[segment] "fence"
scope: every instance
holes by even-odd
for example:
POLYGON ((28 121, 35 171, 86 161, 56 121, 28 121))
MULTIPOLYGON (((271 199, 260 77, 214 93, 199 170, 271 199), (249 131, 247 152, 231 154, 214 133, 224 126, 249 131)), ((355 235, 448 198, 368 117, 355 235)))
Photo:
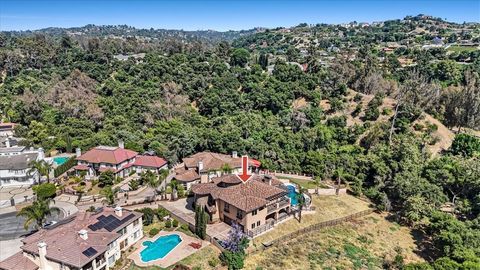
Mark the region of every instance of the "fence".
POLYGON ((367 215, 373 212, 373 209, 370 209, 359 212, 343 217, 332 220, 322 222, 315 224, 309 226, 291 233, 282 236, 274 240, 267 243, 262 243, 263 245, 256 249, 249 252, 249 253, 253 253, 257 251, 264 250, 268 248, 293 239, 304 234, 318 230, 323 228, 337 225, 344 222, 349 221, 353 219, 367 215))

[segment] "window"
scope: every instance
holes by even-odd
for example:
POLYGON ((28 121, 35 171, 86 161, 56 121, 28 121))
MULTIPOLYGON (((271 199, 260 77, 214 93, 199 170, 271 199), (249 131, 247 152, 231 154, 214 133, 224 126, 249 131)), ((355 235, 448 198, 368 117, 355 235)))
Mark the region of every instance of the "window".
POLYGON ((136 227, 139 223, 139 219, 138 219, 133 222, 133 226, 136 227))
POLYGON ((124 235, 127 231, 127 228, 125 228, 127 227, 123 228, 119 231, 117 232, 120 233, 120 235, 124 235))
POLYGON ((257 210, 253 210, 252 212, 252 216, 256 215, 257 214, 257 210))
POLYGON ((257 221, 257 226, 260 226, 260 221, 257 221))
POLYGON ((236 214, 237 219, 243 219, 243 212, 239 210, 237 212, 237 216, 236 214))
POLYGON ((253 223, 252 225, 251 223, 251 228, 254 229, 255 227, 255 223, 253 223))
POLYGON ((116 247, 117 245, 116 241, 113 242, 108 245, 109 250, 110 249, 112 249, 116 247))
POLYGON ((133 234, 133 238, 135 239, 139 238, 140 234, 140 230, 138 230, 133 234))
POLYGON ((115 260, 115 255, 113 255, 109 257, 108 260, 108 265, 111 266, 114 264, 115 260))
POLYGON ((224 211, 228 213, 229 213, 229 205, 230 204, 226 203, 224 205, 224 211))

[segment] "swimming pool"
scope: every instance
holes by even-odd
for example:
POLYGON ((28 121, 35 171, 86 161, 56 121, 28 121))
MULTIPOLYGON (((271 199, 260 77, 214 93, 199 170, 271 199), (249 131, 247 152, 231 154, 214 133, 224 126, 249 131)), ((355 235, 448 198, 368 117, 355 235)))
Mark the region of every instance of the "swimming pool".
POLYGON ((292 207, 298 204, 298 196, 297 198, 298 193, 295 190, 295 186, 293 185, 286 185, 286 186, 288 190, 288 195, 290 199, 292 207))
POLYGON ((141 261, 148 262, 163 258, 171 251, 182 241, 181 237, 177 234, 173 234, 169 235, 163 236, 158 237, 155 241, 145 241, 141 244, 146 247, 140 252, 141 261))
POLYGON ((53 157, 53 160, 56 165, 59 166, 66 162, 69 158, 70 157, 53 157))

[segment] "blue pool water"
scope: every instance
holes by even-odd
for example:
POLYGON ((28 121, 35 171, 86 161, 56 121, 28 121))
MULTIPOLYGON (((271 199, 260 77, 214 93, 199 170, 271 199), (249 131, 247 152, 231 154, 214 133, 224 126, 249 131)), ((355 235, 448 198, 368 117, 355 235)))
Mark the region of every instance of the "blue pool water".
POLYGON ((295 187, 292 185, 286 185, 286 186, 288 190, 288 196, 290 197, 291 201, 291 205, 294 206, 298 204, 298 200, 297 195, 298 194, 295 190, 295 187))
POLYGON ((164 257, 172 250, 182 241, 179 235, 175 234, 170 234, 172 235, 162 236, 157 238, 154 242, 150 241, 145 241, 141 244, 146 247, 140 252, 141 260, 144 262, 149 262, 155 260, 160 259, 164 257))
POLYGON ((61 165, 66 162, 69 158, 70 157, 54 157, 53 159, 54 163, 58 166, 61 165))

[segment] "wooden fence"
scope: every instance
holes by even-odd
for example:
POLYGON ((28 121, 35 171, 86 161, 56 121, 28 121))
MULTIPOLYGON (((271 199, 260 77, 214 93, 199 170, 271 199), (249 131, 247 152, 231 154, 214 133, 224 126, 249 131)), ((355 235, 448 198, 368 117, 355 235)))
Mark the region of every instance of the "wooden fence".
POLYGON ((250 250, 249 253, 253 253, 259 251, 264 250, 268 248, 291 240, 295 238, 304 234, 319 230, 323 228, 337 225, 347 221, 350 221, 356 218, 364 216, 369 214, 373 212, 373 209, 368 209, 363 211, 352 214, 347 216, 314 224, 304 228, 282 236, 272 241, 266 243, 262 243, 262 245, 253 250, 250 250))

